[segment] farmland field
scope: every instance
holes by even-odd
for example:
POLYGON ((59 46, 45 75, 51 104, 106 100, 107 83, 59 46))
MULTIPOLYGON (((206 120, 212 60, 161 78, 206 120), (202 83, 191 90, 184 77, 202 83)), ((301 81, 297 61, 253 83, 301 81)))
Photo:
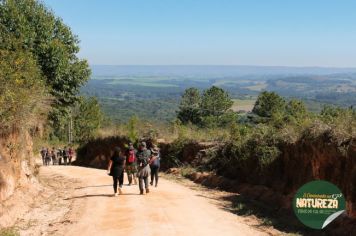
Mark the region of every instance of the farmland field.
POLYGON ((237 112, 238 111, 251 112, 253 108, 256 101, 257 97, 254 97, 250 96, 245 99, 233 99, 234 103, 232 107, 232 110, 237 112))
POLYGON ((93 76, 87 85, 82 88, 82 94, 98 97, 105 113, 116 122, 126 122, 133 114, 148 120, 170 122, 175 118, 181 96, 186 88, 197 87, 201 92, 212 86, 217 86, 227 90, 234 102, 232 109, 235 111, 250 112, 253 107, 259 93, 264 90, 276 92, 287 99, 296 98, 304 101, 310 111, 319 112, 324 104, 336 105, 346 107, 356 105, 356 72, 343 72, 339 70, 323 69, 304 72, 297 68, 288 69, 294 74, 279 71, 279 69, 253 67, 205 66, 109 66, 94 66, 93 71, 93 76))

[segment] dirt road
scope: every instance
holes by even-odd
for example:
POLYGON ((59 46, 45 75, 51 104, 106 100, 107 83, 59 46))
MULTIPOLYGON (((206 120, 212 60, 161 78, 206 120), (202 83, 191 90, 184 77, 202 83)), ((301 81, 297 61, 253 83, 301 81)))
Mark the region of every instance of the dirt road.
POLYGON ((36 226, 21 230, 21 235, 44 235, 155 235, 215 235, 263 235, 267 234, 247 224, 243 217, 235 215, 224 210, 196 191, 169 180, 161 178, 158 188, 151 187, 151 192, 147 195, 139 195, 138 185, 123 187, 123 195, 113 198, 112 179, 102 170, 71 166, 52 166, 41 168, 40 177, 52 186, 52 191, 49 187, 45 202, 37 205, 25 218, 33 220, 36 226))

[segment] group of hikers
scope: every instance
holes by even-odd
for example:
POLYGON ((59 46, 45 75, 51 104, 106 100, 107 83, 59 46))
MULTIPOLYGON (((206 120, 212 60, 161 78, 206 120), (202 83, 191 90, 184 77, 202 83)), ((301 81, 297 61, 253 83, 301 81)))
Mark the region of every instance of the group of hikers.
POLYGON ((51 164, 52 162, 52 165, 71 165, 74 154, 74 150, 71 146, 70 148, 65 147, 62 149, 58 148, 57 150, 54 146, 52 149, 42 147, 40 152, 42 159, 43 165, 47 166, 51 164))
POLYGON ((138 179, 140 194, 144 195, 144 189, 147 195, 149 192, 149 185, 148 180, 149 176, 151 177, 150 181, 150 185, 157 187, 158 183, 158 174, 160 166, 160 153, 159 148, 154 144, 151 149, 148 149, 145 142, 141 142, 139 145, 138 150, 135 149, 133 144, 131 143, 128 144, 128 148, 124 150, 118 147, 115 148, 114 153, 109 162, 108 168, 107 170, 109 175, 112 176, 113 180, 114 196, 118 196, 118 194, 122 194, 122 190, 124 179, 124 171, 126 170, 129 182, 128 185, 137 184, 136 176, 138 179))

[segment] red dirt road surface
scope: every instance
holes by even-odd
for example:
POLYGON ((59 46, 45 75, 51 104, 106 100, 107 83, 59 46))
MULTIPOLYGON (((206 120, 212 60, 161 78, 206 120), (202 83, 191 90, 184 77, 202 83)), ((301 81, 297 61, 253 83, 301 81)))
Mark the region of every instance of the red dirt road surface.
POLYGON ((200 235, 207 236, 212 235, 216 236, 231 235, 270 235, 271 233, 264 232, 260 229, 247 224, 244 217, 235 215, 223 209, 208 198, 203 196, 197 191, 170 180, 161 178, 158 188, 150 187, 151 192, 146 195, 139 195, 138 185, 128 186, 126 178, 123 190, 123 195, 113 197, 112 178, 103 170, 71 166, 52 166, 48 167, 41 167, 40 176, 44 182, 53 184, 45 190, 52 196, 46 196, 45 200, 39 198, 42 203, 30 212, 23 222, 25 222, 27 218, 37 222, 36 226, 24 228, 20 231, 21 235, 76 235, 143 235, 148 236, 167 235, 200 235), (41 218, 43 214, 47 216, 41 218))

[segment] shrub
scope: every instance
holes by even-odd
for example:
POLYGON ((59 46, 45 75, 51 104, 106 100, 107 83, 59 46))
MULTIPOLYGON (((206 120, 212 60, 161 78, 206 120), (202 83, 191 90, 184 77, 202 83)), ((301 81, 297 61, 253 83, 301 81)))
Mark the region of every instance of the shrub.
POLYGON ((47 97, 43 79, 34 59, 32 58, 31 54, 21 50, 14 51, 4 50, 0 50, 0 129, 4 132, 9 129, 23 127, 27 125, 35 125, 40 119, 48 108, 48 95, 47 97))

